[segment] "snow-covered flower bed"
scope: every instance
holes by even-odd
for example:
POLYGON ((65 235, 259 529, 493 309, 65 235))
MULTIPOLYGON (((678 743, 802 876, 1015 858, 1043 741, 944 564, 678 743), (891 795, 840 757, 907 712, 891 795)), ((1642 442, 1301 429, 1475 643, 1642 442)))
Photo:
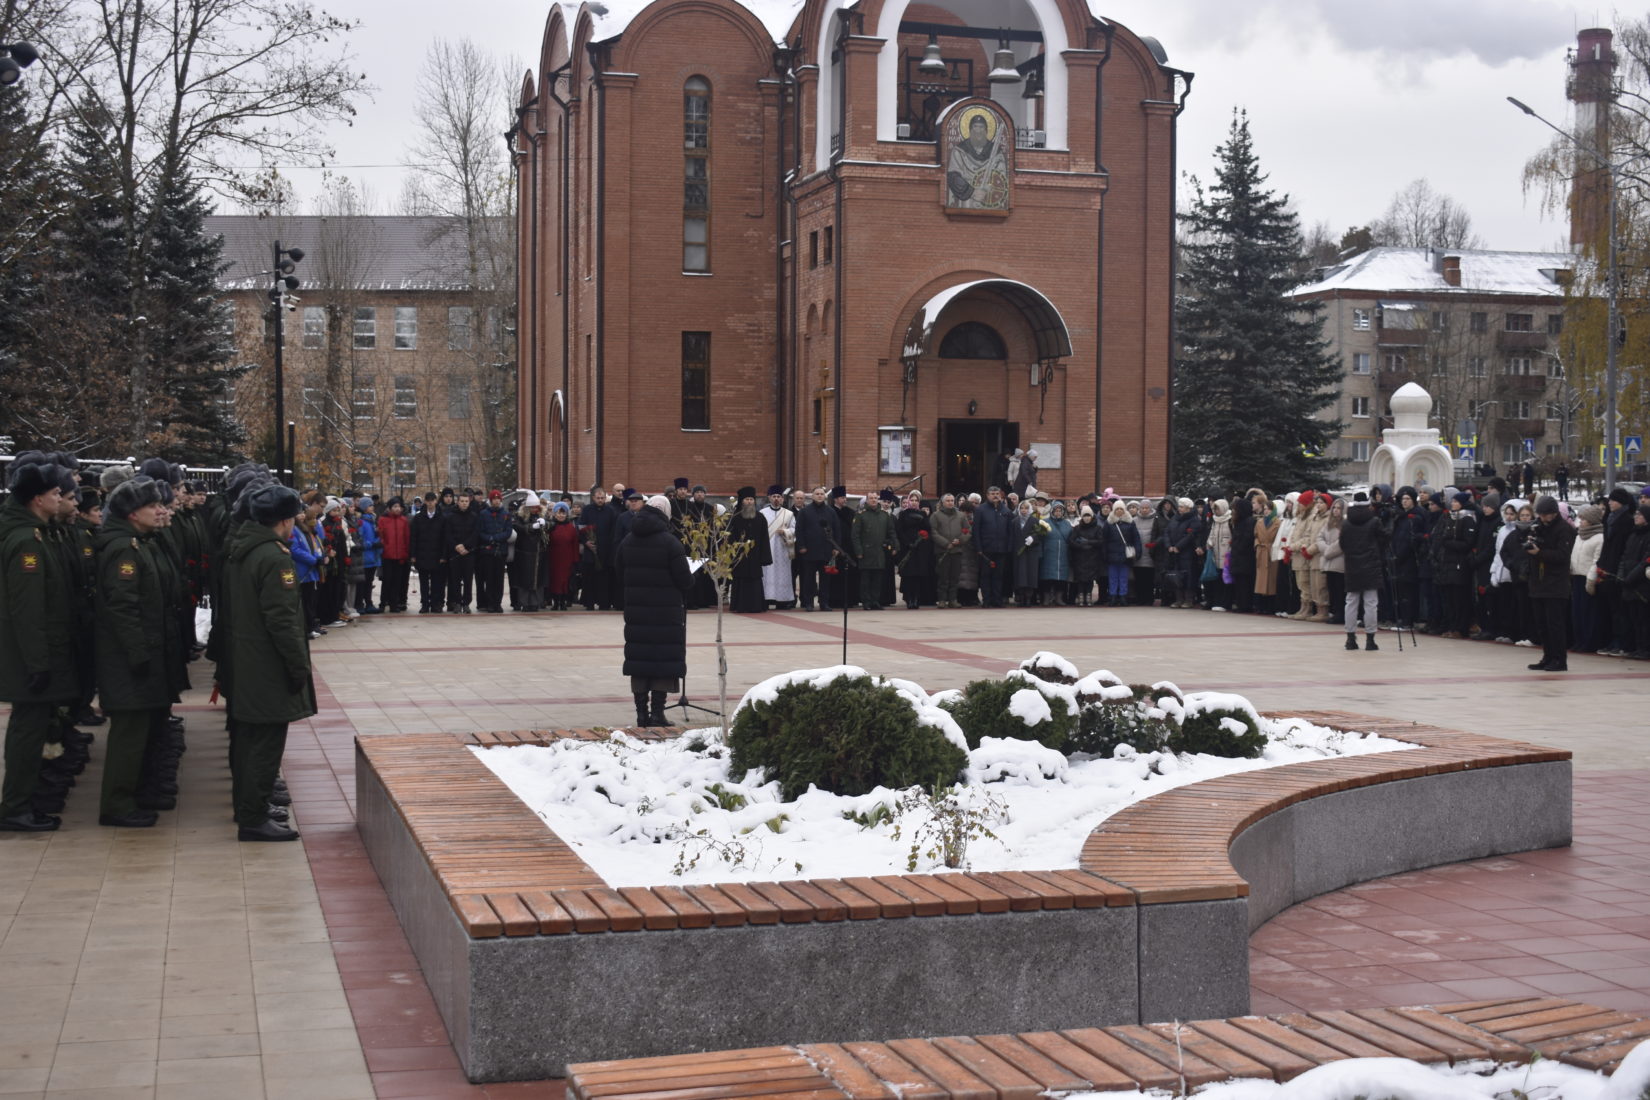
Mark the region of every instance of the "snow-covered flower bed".
MULTIPOLYGON (((481 760, 612 886, 890 874, 944 869, 960 835, 966 849, 961 865, 976 871, 1074 868, 1086 837, 1100 822, 1135 801, 1193 782, 1282 764, 1412 748, 1408 743, 1317 726, 1299 719, 1262 719, 1242 696, 1180 692, 1171 684, 1157 684, 1164 696, 1141 710, 1157 716, 1234 708, 1254 718, 1266 740, 1257 760, 1136 749, 1125 743, 1106 757, 1056 751, 1031 739, 985 737, 968 753, 962 782, 947 792, 878 788, 849 797, 811 787, 795 800, 782 801, 780 784, 758 769, 732 776, 728 743, 720 728, 694 730, 668 742, 641 741, 618 730, 602 741, 567 740, 545 746, 475 749, 481 760)), ((1106 672, 1078 680, 1071 684, 1049 683, 1029 676, 1010 704, 1028 726, 1047 720, 1049 696, 1099 698, 1120 683, 1106 672)), ((929 693, 910 681, 887 681, 913 708, 919 721, 962 749, 967 743, 944 703, 956 692, 929 693)), ((786 684, 805 681, 819 687, 841 676, 867 676, 861 668, 842 667, 785 674, 753 687, 740 705, 773 700, 786 684)))
MULTIPOLYGON (((1635 1046, 1612 1077, 1549 1060, 1534 1060, 1531 1064, 1501 1065, 1485 1060, 1430 1066, 1399 1058, 1350 1059, 1321 1065, 1282 1084, 1266 1079, 1241 1079, 1211 1084, 1196 1091, 1197 1100, 1351 1100, 1369 1098, 1384 1100, 1644 1100, 1650 1096, 1650 1041, 1635 1046)), ((1110 1100, 1120 1093, 1068 1093, 1066 1100, 1110 1100)))

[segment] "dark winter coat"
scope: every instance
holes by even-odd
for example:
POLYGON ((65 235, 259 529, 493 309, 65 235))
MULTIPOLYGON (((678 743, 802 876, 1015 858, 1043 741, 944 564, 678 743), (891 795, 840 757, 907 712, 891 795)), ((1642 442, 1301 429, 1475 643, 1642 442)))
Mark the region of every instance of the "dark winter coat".
POLYGON ((977 549, 982 553, 1006 553, 1013 549, 1013 534, 1016 527, 1015 517, 1007 510, 1006 505, 994 505, 983 501, 976 509, 974 513, 972 538, 977 549))
POLYGON ((827 503, 809 503, 797 514, 796 545, 797 560, 807 564, 822 564, 828 562, 839 547, 844 545, 845 534, 840 528, 837 512, 827 503))
MULTIPOLYGON (((99 692, 103 707, 108 710, 140 710, 162 708, 174 702, 177 696, 170 672, 176 663, 176 632, 169 628, 165 592, 167 578, 158 556, 166 552, 152 540, 141 537, 127 521, 112 518, 105 523, 97 539, 97 611, 94 631, 99 692)), ((284 553, 292 569, 296 584, 296 567, 284 553)))
POLYGON ((467 509, 455 508, 445 515, 443 523, 445 556, 449 561, 457 555, 456 548, 461 545, 473 556, 480 548, 480 520, 481 510, 472 502, 467 509))
POLYGON ((1487 588, 1490 582, 1490 572, 1494 560, 1497 536, 1502 523, 1499 506, 1489 515, 1480 514, 1476 520, 1476 537, 1471 555, 1472 583, 1479 588, 1487 588))
POLYGON ((1434 583, 1444 587, 1470 584, 1472 552, 1477 540, 1477 526, 1471 513, 1464 509, 1443 513, 1432 533, 1430 544, 1434 583))
POLYGON ((1529 594, 1531 598, 1571 599, 1570 568, 1571 553, 1576 537, 1576 529, 1560 516, 1549 522, 1543 522, 1539 517, 1532 526, 1530 534, 1535 538, 1538 553, 1532 556, 1523 550, 1527 559, 1534 564, 1528 575, 1529 594))
POLYGON ((852 549, 858 565, 862 568, 872 570, 887 568, 896 559, 898 546, 893 517, 880 508, 874 511, 868 508, 855 518, 851 534, 852 549))
POLYGON ((236 610, 236 628, 231 644, 233 664, 237 671, 234 691, 229 700, 229 715, 237 721, 258 724, 288 723, 310 717, 317 712, 303 609, 300 602, 295 566, 285 545, 270 527, 249 522, 231 554, 229 582, 232 603, 236 610))
POLYGON ((1414 582, 1419 578, 1419 558, 1424 546, 1422 538, 1426 531, 1426 516, 1419 506, 1396 511, 1393 519, 1391 545, 1397 581, 1414 582))
POLYGON ((931 531, 927 515, 919 508, 908 508, 899 512, 895 524, 896 535, 899 543, 898 558, 898 569, 901 576, 908 579, 919 579, 934 575, 934 554, 931 531))
POLYGON ((1200 517, 1193 511, 1182 514, 1178 512, 1167 521, 1164 538, 1167 568, 1175 573, 1195 575, 1201 571, 1202 563, 1195 553, 1204 525, 1200 517))
POLYGON ((1042 544, 1050 532, 1040 529, 1048 524, 1033 510, 1030 514, 1023 516, 1016 515, 1016 528, 1014 544, 1013 575, 1015 588, 1038 588, 1041 578, 1042 544), (1025 543, 1028 538, 1032 540, 1030 544, 1025 543))
POLYGON ((411 552, 413 562, 419 568, 430 569, 445 561, 447 556, 447 546, 444 515, 438 511, 427 511, 415 515, 410 522, 411 552))
MULTIPOLYGON (((1119 566, 1127 565, 1132 566, 1140 560, 1143 552, 1143 546, 1137 526, 1131 518, 1120 523, 1108 523, 1103 530, 1104 537, 1105 559, 1107 564, 1119 566), (1134 559, 1129 558, 1127 550, 1132 547, 1135 552, 1134 559)), ((1253 555, 1251 546, 1251 560, 1253 555)))
POLYGON ((1092 518, 1085 522, 1080 515, 1078 522, 1072 527, 1068 540, 1073 580, 1083 592, 1098 578, 1103 546, 1108 537, 1106 526, 1092 518))
POLYGON ((1254 573, 1256 566, 1254 535, 1255 517, 1251 498, 1243 495, 1234 501, 1230 551, 1230 569, 1234 575, 1254 573))
POLYGON ((615 531, 619 513, 609 505, 596 508, 585 508, 580 517, 581 530, 586 541, 594 534, 596 566, 600 569, 611 569, 617 546, 615 531))
POLYGON ((630 535, 619 547, 615 563, 624 584, 624 675, 652 678, 680 678, 686 675, 686 623, 684 596, 693 583, 685 547, 671 531, 667 518, 645 506, 632 522, 630 535))
MULTIPOLYGON (((1637 603, 1650 602, 1650 526, 1635 525, 1629 532, 1618 567, 1618 575, 1624 599, 1637 603)), ((1650 505, 1643 505, 1640 510, 1650 510, 1650 505)))
POLYGON ((68 702, 78 697, 73 648, 72 593, 77 580, 64 567, 60 558, 47 553, 44 546, 46 525, 15 497, 8 496, 0 511, 0 700, 11 702, 68 702), (28 680, 35 673, 49 673, 49 681, 40 695, 29 692, 28 680))
POLYGON ((510 566, 516 587, 526 589, 537 589, 540 584, 541 567, 548 540, 548 522, 541 513, 536 515, 523 509, 514 517, 513 524, 517 533, 514 558, 510 566))
POLYGON ((1365 504, 1354 504, 1348 510, 1341 525, 1339 539, 1347 593, 1362 592, 1380 587, 1386 561, 1388 536, 1373 508, 1365 504))
POLYGON ((1633 526, 1633 515, 1636 504, 1630 491, 1619 487, 1611 493, 1611 498, 1624 506, 1617 510, 1610 510, 1606 503, 1605 532, 1597 563, 1600 573, 1610 576, 1614 576, 1623 553, 1628 536, 1633 526))

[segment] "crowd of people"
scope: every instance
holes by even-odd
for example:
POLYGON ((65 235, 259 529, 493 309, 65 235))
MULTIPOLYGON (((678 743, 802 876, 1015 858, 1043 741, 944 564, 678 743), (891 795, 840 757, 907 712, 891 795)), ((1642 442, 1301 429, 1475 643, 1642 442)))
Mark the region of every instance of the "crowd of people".
MULTIPOLYGON (((1502 481, 1432 492, 1381 485, 1342 497, 1319 487, 1273 497, 1261 488, 1204 498, 1126 499, 1107 489, 1063 501, 1031 485, 1035 453, 1007 455, 1010 487, 931 498, 884 489, 860 499, 839 488, 742 487, 725 507, 683 477, 662 493, 673 534, 685 543, 691 527, 723 516, 720 538, 746 547, 732 571, 728 607, 733 612, 905 608, 1155 606, 1276 615, 1364 630, 1364 649, 1376 649, 1379 626, 1545 648, 1543 664, 1562 671, 1568 651, 1650 659, 1650 597, 1644 527, 1650 500, 1621 489, 1582 506, 1549 497, 1518 496, 1502 481)), ((419 574, 424 613, 469 612, 472 576, 482 611, 500 612, 505 591, 515 611, 623 608, 624 596, 614 557, 645 501, 642 493, 619 484, 578 501, 517 494, 429 493, 417 506, 410 539, 383 533, 402 508, 394 499, 377 527, 386 577, 379 606, 404 609, 408 566, 419 574)), ((339 514, 336 553, 373 553, 370 499, 356 505, 311 504, 339 514)), ((718 596, 708 576, 698 573, 686 596, 687 608, 714 606, 718 596)), ((364 613, 375 611, 370 589, 375 559, 369 558, 352 604, 364 613)))
POLYGON ((0 830, 52 830, 94 739, 85 729, 109 723, 98 820, 109 827, 144 827, 175 806, 185 721, 172 711, 203 655, 227 704, 235 820, 242 840, 291 840, 278 769, 288 723, 315 713, 308 641, 366 615, 408 612, 415 575, 419 614, 459 614, 588 610, 626 610, 627 653, 662 629, 672 652, 631 672, 640 721, 659 725, 687 609, 717 606, 721 557, 728 610, 745 615, 785 610, 1144 606, 1260 614, 1343 626, 1347 649, 1375 650, 1380 627, 1544 648, 1536 671, 1565 671, 1570 651, 1650 660, 1650 497, 1620 489, 1587 504, 1514 495, 1502 481, 1433 493, 1381 485, 1343 497, 1317 487, 1274 497, 1259 488, 1206 498, 1125 499, 1108 489, 1062 501, 1035 487, 1035 453, 1015 453, 985 494, 848 494, 844 488, 742 487, 725 506, 684 477, 651 498, 620 483, 586 497, 449 488, 412 499, 293 492, 253 463, 230 470, 216 493, 159 457, 91 474, 69 455, 28 452, 11 462, 0 517, 0 700, 9 703, 0 830), (656 622, 626 602, 679 588, 656 622), (645 556, 654 577, 642 584, 625 571, 645 556), (197 615, 210 613, 208 642, 198 642, 197 615))
POLYGON ((54 831, 77 777, 88 762, 95 735, 86 730, 105 724, 98 821, 108 828, 149 828, 178 804, 178 763, 188 748, 184 718, 172 710, 192 684, 191 665, 205 657, 216 692, 226 700, 233 819, 241 841, 288 841, 299 835, 289 824, 290 797, 278 775, 288 725, 317 711, 292 537, 304 503, 263 467, 247 464, 230 471, 218 493, 161 458, 105 468, 95 476, 70 454, 21 453, 10 463, 0 515, 0 700, 10 704, 0 796, 0 831, 54 831), (210 613, 209 641, 202 645, 196 619, 203 610, 210 613))

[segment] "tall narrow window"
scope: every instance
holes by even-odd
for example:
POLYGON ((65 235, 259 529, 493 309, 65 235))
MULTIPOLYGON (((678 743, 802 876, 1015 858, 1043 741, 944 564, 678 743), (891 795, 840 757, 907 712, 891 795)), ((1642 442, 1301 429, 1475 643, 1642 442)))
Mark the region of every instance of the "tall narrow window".
POLYGON ((397 375, 394 380, 395 396, 394 416, 399 419, 412 419, 417 417, 416 383, 415 377, 397 375))
POLYGON ((708 252, 710 121, 710 86, 702 77, 692 77, 684 84, 683 270, 687 272, 709 272, 708 252))
POLYGON ((353 325, 353 345, 355 349, 368 350, 376 348, 376 307, 355 307, 353 325))
POLYGON ((398 350, 417 350, 417 308, 396 306, 394 310, 394 347, 398 350))
POLYGON ((320 348, 324 346, 326 331, 326 315, 324 307, 304 306, 302 317, 302 347, 307 348, 320 348))
POLYGON ((681 426, 683 430, 707 430, 711 428, 709 386, 710 362, 710 334, 706 332, 683 332, 682 337, 682 383, 681 426))
POLYGON ((465 306, 449 306, 447 312, 448 322, 448 350, 470 350, 472 346, 471 307, 465 306))

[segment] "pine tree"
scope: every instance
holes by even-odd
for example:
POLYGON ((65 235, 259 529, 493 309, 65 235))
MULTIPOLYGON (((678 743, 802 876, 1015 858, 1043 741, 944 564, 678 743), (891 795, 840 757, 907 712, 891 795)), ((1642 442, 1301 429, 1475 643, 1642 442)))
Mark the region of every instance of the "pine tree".
POLYGON ((235 380, 249 368, 228 366, 234 354, 228 327, 229 308, 217 299, 217 280, 225 269, 222 237, 205 233, 205 218, 211 213, 201 188, 185 170, 173 175, 169 186, 150 200, 157 204, 149 262, 148 349, 158 408, 169 422, 165 450, 170 459, 193 465, 225 465, 240 461, 247 434, 232 414, 235 380))
POLYGON ((1321 304, 1288 301, 1303 250, 1302 234, 1286 197, 1268 190, 1253 149, 1246 113, 1235 113, 1227 141, 1217 148, 1216 180, 1207 192, 1194 180, 1197 195, 1191 211, 1180 217, 1188 233, 1181 245, 1181 286, 1176 309, 1179 342, 1175 388, 1173 465, 1176 485, 1184 493, 1264 486, 1278 491, 1322 484, 1331 479, 1335 463, 1324 455, 1343 426, 1314 416, 1337 399, 1340 371, 1322 335, 1321 304))
POLYGON ((128 327, 120 313, 124 299, 120 241, 109 196, 113 193, 107 166, 94 152, 95 142, 83 126, 69 129, 60 157, 40 119, 31 119, 22 85, 0 90, 0 369, 7 379, 5 399, 0 405, 0 430, 16 439, 19 445, 79 451, 118 448, 123 398, 122 338, 128 327))

